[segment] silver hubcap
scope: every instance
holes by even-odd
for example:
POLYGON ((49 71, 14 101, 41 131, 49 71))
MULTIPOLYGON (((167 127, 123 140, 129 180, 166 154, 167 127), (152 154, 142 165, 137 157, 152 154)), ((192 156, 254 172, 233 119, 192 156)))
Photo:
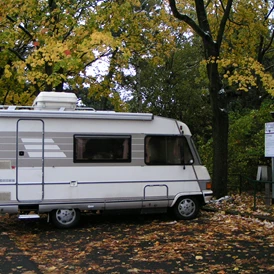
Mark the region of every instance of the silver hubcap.
POLYGON ((56 219, 57 219, 59 223, 68 225, 69 224, 70 224, 75 220, 76 216, 76 211, 73 209, 60 209, 56 211, 56 219))
POLYGON ((189 199, 183 199, 178 205, 178 210, 181 215, 185 217, 191 216, 195 211, 196 207, 195 202, 194 204, 193 200, 189 199))

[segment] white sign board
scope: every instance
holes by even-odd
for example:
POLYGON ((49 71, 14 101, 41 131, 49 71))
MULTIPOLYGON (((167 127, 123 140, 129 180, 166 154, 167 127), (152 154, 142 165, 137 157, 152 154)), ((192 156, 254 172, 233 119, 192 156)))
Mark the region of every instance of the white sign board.
POLYGON ((274 157, 274 122, 270 122, 265 124, 265 157, 274 157))

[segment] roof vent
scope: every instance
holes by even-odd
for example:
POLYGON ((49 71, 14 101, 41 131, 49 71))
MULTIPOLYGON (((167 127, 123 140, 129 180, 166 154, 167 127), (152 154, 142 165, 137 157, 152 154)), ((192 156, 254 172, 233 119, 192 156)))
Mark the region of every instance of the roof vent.
POLYGON ((74 93, 58 92, 40 92, 39 94, 34 101, 32 106, 33 106, 35 110, 50 110, 54 111, 59 110, 64 110, 68 111, 71 110, 75 110, 77 102, 77 98, 75 94, 74 93))

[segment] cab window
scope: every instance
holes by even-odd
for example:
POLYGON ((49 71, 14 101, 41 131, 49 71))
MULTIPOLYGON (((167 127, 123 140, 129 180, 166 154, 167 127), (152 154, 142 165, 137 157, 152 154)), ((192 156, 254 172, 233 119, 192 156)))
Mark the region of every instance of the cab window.
POLYGON ((190 150, 187 140, 184 136, 156 136, 150 135, 152 136, 146 136, 145 141, 145 163, 148 165, 184 165, 193 163, 193 157, 190 150))

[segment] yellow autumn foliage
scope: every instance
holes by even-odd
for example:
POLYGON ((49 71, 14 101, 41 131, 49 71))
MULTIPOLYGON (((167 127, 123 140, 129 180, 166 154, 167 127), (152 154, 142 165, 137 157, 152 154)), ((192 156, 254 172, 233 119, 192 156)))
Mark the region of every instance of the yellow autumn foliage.
MULTIPOLYGON (((155 65, 162 64, 165 57, 176 48, 177 39, 179 34, 186 33, 191 34, 189 26, 180 22, 172 17, 165 3, 159 8, 147 11, 143 9, 139 0, 119 1, 82 1, 56 0, 52 1, 42 0, 36 0, 16 1, 8 0, 0 2, 0 45, 1 50, 0 67, 4 68, 4 73, 0 81, 0 97, 4 98, 6 93, 15 92, 37 93, 41 90, 54 88, 63 83, 72 88, 82 88, 88 86, 96 92, 109 97, 112 92, 114 82, 118 83, 122 82, 119 72, 124 68, 128 68, 130 61, 144 58, 148 59, 155 65), (106 84, 98 83, 94 77, 85 75, 85 70, 101 56, 109 59, 114 58, 116 73, 112 74, 112 79, 106 79, 106 84)), ((260 39, 264 38, 265 48, 270 41, 270 25, 274 23, 272 17, 265 18, 269 8, 265 1, 257 1, 237 0, 233 2, 233 7, 225 30, 219 59, 209 58, 208 62, 217 62, 226 84, 235 86, 240 90, 248 91, 250 86, 256 87, 259 79, 266 90, 273 94, 273 78, 257 60, 258 46, 260 39)), ((206 7, 213 37, 217 40, 217 34, 226 1, 213 0, 208 2, 206 7)), ((179 9, 195 20, 195 8, 192 0, 177 1, 179 9)))
MULTIPOLYGON (((4 79, 0 79, 0 86, 7 86, 4 82, 16 78, 16 86, 27 93, 37 93, 41 90, 48 90, 65 83, 72 88, 82 88, 86 86, 96 87, 96 79, 85 75, 85 69, 98 58, 105 56, 111 59, 113 51, 117 52, 115 57, 116 67, 121 70, 128 67, 128 60, 134 56, 145 56, 151 58, 156 63, 161 62, 164 55, 168 54, 174 45, 175 38, 172 34, 172 28, 177 25, 164 10, 156 13, 150 17, 147 12, 142 11, 141 4, 139 0, 101 2, 95 1, 82 1, 56 0, 50 1, 42 0, 10 1, 0 2, 0 39, 5 42, 0 45, 8 57, 6 60, 0 58, 0 66, 3 61, 3 66, 12 61, 10 65, 5 67, 4 79)), ((121 81, 117 74, 113 74, 113 79, 108 79, 109 83, 100 91, 105 96, 110 96, 114 81, 121 81)), ((6 88, 0 92, 0 96, 11 92, 20 92, 6 88)), ((113 99, 118 101, 116 94, 113 99)))
MULTIPOLYGON (((217 63, 221 74, 223 78, 225 85, 236 87, 237 90, 247 92, 252 87, 258 88, 258 82, 267 91, 273 95, 273 76, 270 72, 266 71, 262 60, 258 60, 258 54, 259 50, 264 51, 267 58, 272 58, 273 47, 271 39, 271 31, 270 27, 274 22, 273 17, 268 16, 271 7, 268 6, 267 2, 254 0, 249 1, 235 0, 233 4, 226 26, 222 42, 220 54, 218 59, 211 57, 205 62, 210 63, 217 63)), ((222 5, 218 0, 208 1, 207 11, 213 37, 216 39, 220 25, 220 21, 224 13, 224 9, 226 2, 225 0, 222 5)))

